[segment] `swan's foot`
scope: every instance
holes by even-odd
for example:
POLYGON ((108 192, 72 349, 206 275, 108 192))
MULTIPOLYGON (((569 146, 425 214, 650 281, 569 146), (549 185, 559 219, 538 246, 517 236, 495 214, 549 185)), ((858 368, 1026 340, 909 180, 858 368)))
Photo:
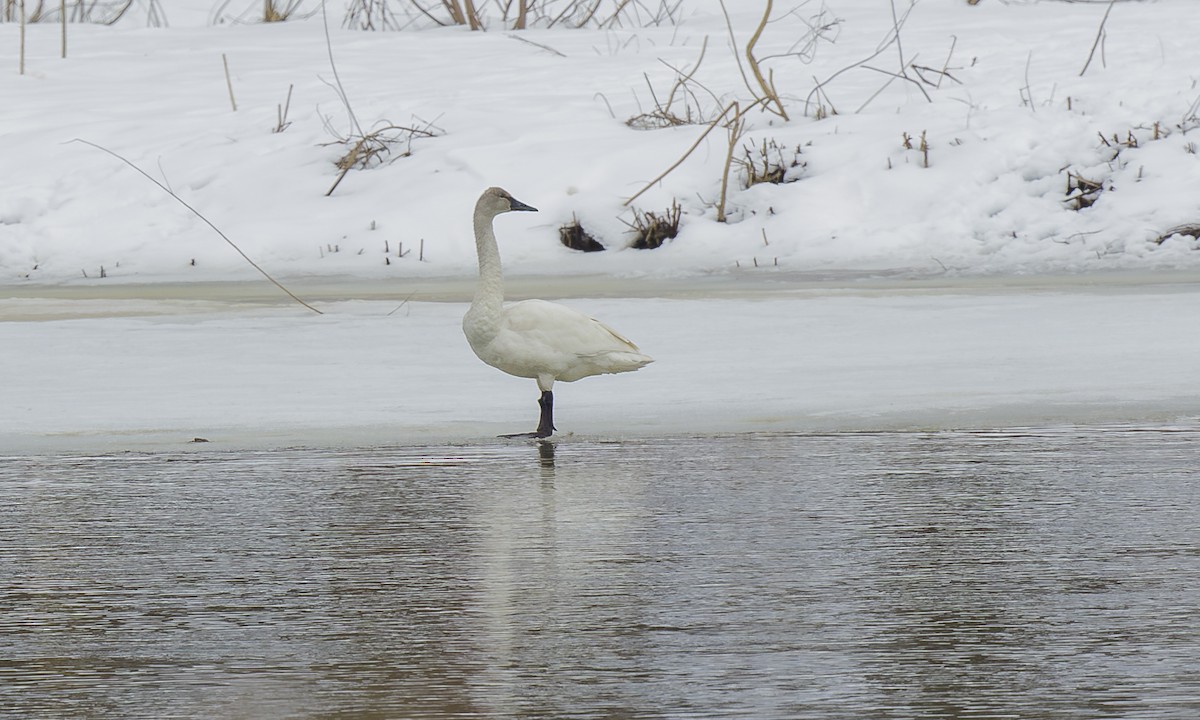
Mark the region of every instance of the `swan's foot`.
POLYGON ((553 395, 551 391, 543 391, 538 403, 540 408, 540 416, 538 428, 533 432, 502 435, 499 437, 510 439, 517 439, 521 438, 538 439, 550 437, 556 429, 553 423, 553 395))
POLYGON ((505 439, 544 439, 550 437, 551 433, 542 434, 540 431, 531 432, 508 434, 503 434, 497 437, 505 439))

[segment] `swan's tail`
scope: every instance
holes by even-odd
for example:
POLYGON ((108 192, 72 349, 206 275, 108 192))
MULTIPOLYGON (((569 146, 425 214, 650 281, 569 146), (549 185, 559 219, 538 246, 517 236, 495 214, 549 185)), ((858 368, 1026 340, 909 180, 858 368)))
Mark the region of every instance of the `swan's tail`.
POLYGON ((635 371, 653 362, 653 358, 643 354, 634 352, 607 352, 590 359, 605 373, 618 373, 635 371))

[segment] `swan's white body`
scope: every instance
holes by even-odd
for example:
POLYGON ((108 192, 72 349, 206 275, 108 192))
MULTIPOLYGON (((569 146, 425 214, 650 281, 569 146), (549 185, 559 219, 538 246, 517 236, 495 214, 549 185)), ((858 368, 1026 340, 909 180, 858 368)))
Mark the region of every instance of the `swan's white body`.
POLYGON ((464 318, 464 331, 476 355, 487 364, 515 376, 536 379, 541 391, 551 390, 555 381, 571 382, 593 375, 634 371, 653 361, 641 353, 636 345, 599 321, 565 306, 541 300, 527 300, 504 306, 497 319, 477 302, 464 318))
POLYGON ((552 396, 548 396, 555 381, 571 382, 593 375, 634 371, 654 361, 630 341, 599 321, 562 305, 540 300, 530 300, 504 305, 502 269, 493 224, 496 215, 513 210, 534 210, 498 188, 489 188, 478 200, 474 214, 474 227, 479 265, 479 281, 474 299, 463 320, 463 331, 473 351, 483 362, 514 376, 535 379, 543 395, 543 417, 537 436, 547 436, 553 429, 546 405, 552 406, 552 396))

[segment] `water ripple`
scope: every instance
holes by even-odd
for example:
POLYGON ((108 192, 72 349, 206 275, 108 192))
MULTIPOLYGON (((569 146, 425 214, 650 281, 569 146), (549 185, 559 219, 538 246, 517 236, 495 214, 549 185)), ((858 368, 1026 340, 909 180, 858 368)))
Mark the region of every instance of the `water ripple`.
POLYGON ((1193 428, 1063 428, 979 432, 744 436, 427 448, 0 458, 0 715, 5 717, 188 718, 1190 718, 1200 716, 1200 490, 1194 468, 1200 433, 1193 428))

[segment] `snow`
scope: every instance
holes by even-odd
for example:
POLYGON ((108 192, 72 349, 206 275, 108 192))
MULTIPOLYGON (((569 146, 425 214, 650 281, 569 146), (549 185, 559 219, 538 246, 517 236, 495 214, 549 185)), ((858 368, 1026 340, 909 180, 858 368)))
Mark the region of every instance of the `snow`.
MULTIPOLYGON (((557 422, 564 437, 611 438, 750 431, 834 431, 959 428, 1107 422, 1172 422, 1195 413, 1200 397, 1193 361, 1200 353, 1200 338, 1190 313, 1171 311, 1200 301, 1196 275, 1170 283, 1125 284, 1114 279, 1009 285, 982 280, 954 286, 888 281, 829 284, 797 280, 772 287, 727 280, 719 297, 699 297, 687 282, 667 287, 671 297, 643 297, 627 285, 619 297, 571 299, 567 304, 597 315, 636 339, 658 362, 637 372, 557 385, 557 422)), ((506 432, 530 431, 537 422, 537 388, 532 381, 504 376, 473 357, 459 328, 464 302, 371 300, 316 301, 324 316, 253 297, 238 301, 201 288, 198 299, 139 298, 135 286, 121 298, 9 299, 0 328, 8 382, 0 424, 0 451, 184 448, 194 436, 212 441, 206 448, 452 443, 481 441, 506 432)))
MULTIPOLYGON (((329 33, 338 75, 361 126, 410 125, 436 133, 396 147, 393 162, 349 172, 329 197, 344 146, 330 143, 354 130, 336 92, 320 14, 278 24, 212 23, 210 3, 190 0, 168 6, 168 28, 146 28, 134 13, 112 27, 72 25, 69 59, 58 59, 58 26, 29 25, 25 76, 16 74, 17 24, 0 22, 0 366, 5 376, 0 449, 174 446, 200 435, 221 446, 465 441, 533 427, 537 388, 478 363, 460 334, 475 264, 469 212, 482 188, 500 184, 541 212, 501 217, 497 229, 514 297, 561 298, 633 338, 657 363, 636 373, 563 385, 558 392, 559 428, 591 436, 783 430, 810 431, 1169 420, 1197 415, 1195 303, 1200 292, 1198 241, 1166 231, 1200 221, 1200 31, 1193 0, 1115 3, 1089 70, 1080 76, 1107 4, 928 0, 916 4, 900 31, 904 54, 934 85, 889 77, 900 65, 895 44, 862 67, 894 28, 887 4, 857 0, 781 2, 756 51, 761 58, 789 52, 811 21, 839 20, 809 58, 779 57, 767 62, 791 120, 754 111, 743 144, 800 148, 793 183, 742 188, 734 174, 725 224, 714 220, 727 142, 722 128, 632 206, 659 212, 677 199, 684 213, 680 236, 656 251, 630 250, 626 201, 681 157, 705 127, 633 130, 624 123, 669 93, 677 68, 692 68, 707 37, 692 108, 710 117, 731 101, 749 102, 719 6, 711 0, 684 0, 677 24, 609 29, 534 29, 521 33, 429 28, 377 33, 343 29, 333 5, 329 33), (130 167, 76 137, 116 152, 174 190, 257 262, 326 312, 320 317, 288 302, 205 223, 130 167), (560 246, 557 229, 576 216, 609 250, 585 255, 560 246), (1095 204, 1076 211, 1065 196, 1071 174, 1102 184, 1095 204), (820 102, 838 113, 815 118, 814 78, 826 81, 820 102), (221 55, 228 59, 238 110, 231 110, 221 55), (288 128, 272 133, 291 85, 288 128)), ((762 5, 730 2, 739 45, 754 31, 762 5)))

